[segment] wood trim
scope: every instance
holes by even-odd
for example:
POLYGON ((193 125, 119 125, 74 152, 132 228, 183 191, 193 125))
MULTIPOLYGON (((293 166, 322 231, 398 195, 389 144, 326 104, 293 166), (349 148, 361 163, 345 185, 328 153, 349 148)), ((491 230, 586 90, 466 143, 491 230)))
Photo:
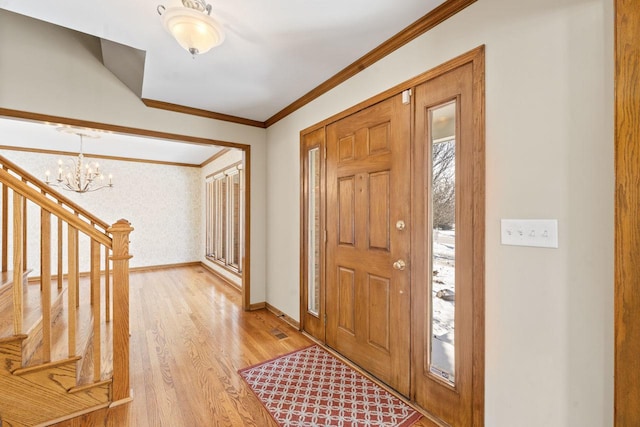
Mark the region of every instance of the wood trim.
MULTIPOLYGON (((196 164, 172 162, 155 160, 139 159, 115 156, 100 155, 96 154, 85 153, 86 157, 91 158, 121 161, 142 163, 166 165, 169 166, 174 166, 200 168, 200 165, 196 164)), ((0 146, 0 150, 6 150, 44 154, 71 156, 77 156, 79 152, 73 152, 53 150, 39 149, 1 145, 0 146)))
POLYGON ((68 301, 67 305, 68 315, 68 356, 76 356, 77 348, 76 344, 77 336, 77 302, 79 298, 78 285, 78 271, 77 273, 78 261, 76 256, 78 249, 78 231, 69 224, 67 226, 67 264, 68 274, 67 295, 68 301))
POLYGON ((4 108, 0 108, 0 116, 32 121, 55 123, 65 125, 103 130, 118 133, 128 134, 153 138, 172 140, 176 142, 188 143, 206 145, 216 145, 234 148, 245 149, 247 145, 232 142, 178 134, 124 126, 110 124, 50 115, 18 110, 4 108))
POLYGON ((112 356, 112 378, 113 382, 111 392, 111 400, 118 400, 130 397, 130 296, 129 261, 132 256, 129 252, 129 244, 130 234, 133 230, 128 221, 121 219, 115 223, 108 230, 113 236, 112 268, 113 288, 112 342, 113 349, 112 356))
POLYGON ((101 374, 101 323, 102 321, 100 313, 101 309, 100 304, 101 297, 100 286, 101 288, 100 279, 101 245, 96 241, 92 239, 90 243, 90 291, 91 308, 93 319, 93 329, 91 343, 93 348, 91 352, 93 356, 93 381, 99 381, 101 374))
POLYGON ((426 139, 429 126, 426 110, 456 96, 459 109, 456 118, 456 186, 456 243, 459 239, 469 244, 456 248, 455 264, 456 284, 456 374, 455 389, 449 387, 431 374, 421 349, 428 348, 429 330, 413 330, 413 397, 436 417, 454 425, 484 426, 485 336, 485 156, 485 117, 484 48, 476 48, 466 62, 451 70, 449 62, 435 69, 442 71, 414 90, 414 125, 415 141, 412 167, 414 172, 412 219, 414 230, 412 245, 412 275, 413 325, 422 325, 429 314, 424 307, 429 296, 419 282, 431 276, 430 263, 423 263, 424 252, 431 258, 430 248, 422 243, 431 239, 430 228, 423 219, 430 216, 421 190, 432 185, 431 176, 420 172, 422 166, 431 156, 422 141, 426 139))
POLYGON ((208 110, 200 109, 161 101, 144 98, 141 98, 142 102, 148 107, 197 116, 245 125, 262 128, 266 127, 265 122, 235 116, 226 114, 213 112, 208 110))
MULTIPOLYGON (((184 267, 197 266, 201 265, 199 261, 191 261, 193 262, 188 262, 169 264, 157 265, 153 266, 131 267, 129 269, 130 272, 146 272, 167 269, 184 267)), ((86 272, 82 274, 87 274, 86 272)))
POLYGON ((231 149, 227 148, 225 148, 220 151, 212 156, 208 159, 201 163, 200 166, 202 168, 231 151, 231 149))
POLYGON ((130 397, 129 397, 115 401, 113 401, 109 404, 108 405, 109 408, 114 408, 122 405, 127 404, 133 401, 133 397, 134 391, 132 387, 130 394, 130 397))
POLYGON ((299 309, 300 323, 300 329, 324 343, 326 330, 324 322, 325 312, 325 293, 324 286, 326 274, 325 267, 326 245, 325 237, 326 229, 326 193, 326 129, 322 127, 306 134, 300 133, 300 252, 299 267, 300 305, 299 309), (308 310, 308 291, 309 285, 308 276, 309 270, 308 266, 309 254, 308 247, 309 241, 307 233, 308 225, 309 189, 310 185, 308 176, 309 168, 308 164, 309 152, 315 148, 319 149, 320 160, 319 165, 320 183, 319 181, 320 201, 318 208, 320 212, 319 225, 320 237, 320 250, 319 254, 320 272, 320 304, 318 316, 310 314, 308 310))
POLYGON ((18 340, 24 340, 29 337, 28 336, 27 334, 16 334, 7 336, 4 337, 0 337, 0 344, 10 343, 15 341, 18 340))
POLYGON ((448 0, 409 26, 338 73, 268 119, 264 122, 267 128, 344 82, 378 61, 426 32, 445 20, 454 15, 477 0, 448 0))
POLYGON ((26 184, 3 169, 0 169, 0 178, 14 189, 14 193, 18 193, 32 201, 80 230, 85 234, 93 238, 107 247, 111 248, 112 242, 110 237, 94 228, 91 224, 89 224, 51 200, 41 193, 26 184))
MULTIPOLYGON (((202 265, 200 261, 192 261, 190 262, 177 263, 171 264, 155 265, 151 266, 131 267, 129 269, 130 272, 134 272, 138 273, 143 272, 148 272, 167 269, 186 267, 198 266, 202 265)), ((28 277, 28 282, 33 283, 39 283, 41 278, 38 276, 28 277)), ((91 272, 89 271, 78 272, 78 278, 90 277, 91 272)), ((66 273, 62 275, 63 280, 68 279, 68 274, 66 273)), ((105 270, 100 270, 100 274, 101 276, 106 274, 105 270)))
POLYGON ((51 368, 67 365, 78 361, 83 358, 80 356, 74 356, 66 359, 58 360, 52 362, 42 363, 37 365, 22 367, 15 370, 11 372, 13 375, 20 376, 31 373, 38 372, 51 368))
POLYGON ((207 175, 206 174, 205 180, 206 180, 222 173, 227 173, 225 172, 230 171, 236 168, 240 165, 242 165, 242 161, 238 161, 219 169, 214 172, 207 175))
POLYGON ((640 148, 640 72, 640 11, 637 0, 615 0, 615 212, 615 250, 614 297, 615 301, 614 400, 614 425, 621 427, 640 426, 640 357, 640 288, 640 221, 637 214, 640 209, 640 148))
MULTIPOLYGON (((14 318, 14 334, 21 334, 23 326, 23 277, 22 273, 24 265, 22 255, 24 244, 22 230, 24 226, 23 221, 23 210, 22 195, 14 192, 13 197, 13 226, 12 230, 13 234, 13 296, 14 318)), ((5 169, 0 169, 0 172, 6 173, 5 169)))
POLYGON ((224 270, 237 277, 240 278, 242 277, 242 273, 239 272, 232 267, 228 265, 226 265, 220 261, 215 259, 212 257, 205 255, 205 258, 210 262, 224 269, 224 270))
POLYGON ((2 268, 1 266, 2 273, 8 271, 8 217, 9 219, 8 210, 8 187, 4 184, 2 184, 2 208, 1 206, 2 224, 1 250, 2 252, 1 258, 2 268))
MULTIPOLYGON (((3 165, 3 172, 10 170, 20 175, 27 188, 31 188, 25 182, 29 182, 38 187, 43 195, 49 194, 56 198, 60 208, 58 209, 65 211, 61 206, 65 205, 72 209, 76 214, 80 214, 93 224, 97 225, 106 231, 108 224, 84 209, 73 201, 54 189, 48 187, 40 180, 19 166, 0 155, 0 161, 3 165)), ((56 214, 56 210, 51 211, 56 214)))
POLYGON ((218 279, 223 282, 227 285, 238 291, 241 291, 241 287, 234 283, 226 277, 221 274, 213 268, 202 261, 197 264, 216 277, 218 279))
MULTIPOLYGON (((33 427, 46 427, 72 419, 101 409, 106 408, 113 406, 113 404, 105 403, 88 408, 84 410, 72 413, 73 414, 66 415, 62 417, 47 421, 46 423, 36 425, 33 427)), ((130 401, 131 399, 127 400, 130 401)))
POLYGON ((42 320, 42 359, 45 363, 51 361, 51 349, 52 339, 51 330, 52 326, 51 291, 51 213, 41 208, 41 211, 40 262, 41 279, 42 278, 40 285, 41 290, 42 320))
MULTIPOLYGON (((97 380, 88 384, 79 385, 71 388, 66 392, 73 394, 73 393, 77 393, 97 387, 108 385, 112 384, 112 382, 111 378, 107 380, 97 380)), ((105 406, 100 406, 103 407, 105 406)))
MULTIPOLYGON (((300 141, 299 145, 300 153, 299 165, 300 175, 299 181, 300 185, 299 190, 299 212, 300 216, 299 225, 299 239, 300 243, 299 254, 299 307, 300 329, 303 332, 306 325, 304 317, 306 312, 307 302, 305 297, 308 286, 307 279, 307 269, 306 265, 307 259, 307 225, 306 221, 308 200, 308 193, 307 166, 309 148, 305 145, 305 134, 300 133, 300 141)), ((321 198, 324 199, 324 190, 322 187, 321 192, 321 198)), ((321 218, 325 214, 321 211, 321 218)), ((322 288, 325 281, 321 281, 322 288)))
POLYGON ((258 303, 254 303, 249 305, 248 308, 245 309, 245 311, 254 311, 266 308, 266 302, 260 302, 258 303))
POLYGON ((485 355, 486 351, 485 342, 485 306, 485 239, 486 217, 485 206, 486 202, 486 158, 485 75, 485 51, 484 46, 475 50, 476 54, 473 59, 473 108, 474 119, 473 128, 475 144, 473 171, 473 226, 474 230, 473 243, 473 264, 472 273, 474 282, 473 291, 473 321, 474 351, 473 357, 472 378, 472 422, 474 426, 484 426, 485 420, 485 355))
POLYGON ((301 327, 300 322, 299 322, 287 315, 287 314, 276 308, 267 302, 265 302, 265 308, 270 312, 287 323, 291 326, 300 331, 301 327))
POLYGON ((484 55, 485 46, 482 45, 476 48, 419 75, 414 77, 364 101, 336 114, 301 131, 299 135, 303 135, 337 121, 389 98, 405 90, 410 89, 431 79, 461 66, 467 63, 474 62, 474 58, 478 55, 484 55))
POLYGON ((242 308, 249 311, 251 303, 250 286, 250 279, 251 275, 250 268, 251 241, 250 237, 251 229, 251 170, 251 147, 247 146, 244 152, 244 166, 245 170, 244 179, 245 184, 244 203, 245 210, 244 227, 244 257, 242 271, 242 308))

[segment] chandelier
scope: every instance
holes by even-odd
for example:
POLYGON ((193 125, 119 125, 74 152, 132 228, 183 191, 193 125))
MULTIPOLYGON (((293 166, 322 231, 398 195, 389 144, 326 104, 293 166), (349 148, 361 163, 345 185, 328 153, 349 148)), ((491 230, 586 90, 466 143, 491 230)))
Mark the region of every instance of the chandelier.
POLYGON ((221 44, 224 40, 225 36, 221 26, 211 15, 212 6, 204 0, 182 0, 183 7, 171 7, 167 9, 162 4, 157 7, 158 12, 162 17, 163 25, 168 32, 173 35, 177 42, 193 56, 205 53, 212 48, 221 44))
POLYGON ((91 132, 65 127, 56 129, 63 132, 72 133, 80 137, 80 151, 77 158, 70 158, 64 163, 62 159, 58 160, 56 181, 52 183, 49 169, 45 173, 45 183, 52 186, 79 193, 83 193, 95 191, 105 188, 113 188, 112 175, 108 175, 108 182, 105 181, 105 175, 101 170, 99 164, 85 158, 83 154, 83 137, 95 138, 99 138, 99 135, 90 133, 91 132))

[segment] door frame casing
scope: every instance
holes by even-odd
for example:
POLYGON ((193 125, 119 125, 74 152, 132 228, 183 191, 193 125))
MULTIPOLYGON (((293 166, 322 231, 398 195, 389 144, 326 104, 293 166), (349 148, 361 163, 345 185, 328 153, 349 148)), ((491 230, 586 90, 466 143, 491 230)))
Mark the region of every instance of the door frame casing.
POLYGON ((640 352, 640 273, 640 221, 638 215, 640 208, 640 137, 640 59, 640 9, 636 0, 615 0, 615 168, 615 200, 614 313, 615 346, 614 351, 614 425, 623 427, 640 425, 640 360, 637 356, 640 352))
MULTIPOLYGON (((478 142, 474 155, 474 176, 481 177, 482 183, 477 189, 478 197, 474 198, 474 225, 479 231, 473 242, 473 275, 474 279, 473 294, 473 327, 474 341, 473 345, 472 414, 473 426, 480 426, 484 425, 485 342, 485 291, 484 287, 485 259, 484 236, 485 225, 484 194, 485 154, 484 150, 485 142, 485 46, 481 45, 430 70, 351 107, 305 129, 300 132, 301 162, 305 161, 303 148, 306 134, 325 129, 327 125, 354 114, 375 104, 414 87, 466 64, 473 64, 473 109, 474 113, 473 138, 478 142)), ((301 299, 300 312, 300 330, 305 331, 305 321, 306 304, 302 299, 303 290, 307 286, 302 267, 306 262, 306 248, 301 237, 300 258, 301 273, 300 282, 301 299)), ((305 188, 301 188, 301 236, 305 234, 304 223, 305 188)), ((321 143, 321 153, 326 151, 326 138, 321 143)), ((322 264, 326 260, 324 244, 321 253, 322 264)), ((434 417, 430 419, 439 425, 443 422, 434 417)), ((301 184, 303 181, 303 168, 301 168, 301 184)), ((326 182, 323 169, 322 181, 326 182)), ((415 286, 411 277, 411 287, 415 286)), ((323 343, 325 341, 313 337, 323 343)))
POLYGON ((251 239, 251 145, 204 138, 139 128, 104 123, 65 117, 5 108, 0 108, 0 117, 3 117, 41 123, 50 123, 101 130, 116 133, 133 135, 144 137, 171 140, 177 143, 190 143, 235 148, 243 151, 244 170, 245 175, 244 200, 244 233, 243 237, 244 255, 242 260, 241 293, 241 303, 244 310, 250 310, 264 307, 264 302, 257 307, 252 306, 251 301, 250 271, 251 239))
POLYGON ((452 68, 444 63, 442 72, 415 88, 414 111, 414 161, 412 206, 413 210, 412 275, 412 324, 417 325, 412 332, 413 366, 412 395, 415 400, 426 404, 435 399, 432 411, 440 413, 444 421, 458 425, 484 426, 484 392, 485 242, 485 184, 484 53, 479 52, 452 68), (458 110, 456 117, 456 198, 455 313, 456 335, 455 342, 456 384, 446 384, 428 371, 426 354, 429 350, 430 327, 421 325, 430 322, 431 316, 425 308, 431 298, 428 284, 431 275, 430 246, 423 243, 431 240, 431 226, 423 218, 429 218, 428 197, 424 196, 424 188, 431 188, 430 173, 422 165, 430 159, 427 110, 454 99, 458 110))

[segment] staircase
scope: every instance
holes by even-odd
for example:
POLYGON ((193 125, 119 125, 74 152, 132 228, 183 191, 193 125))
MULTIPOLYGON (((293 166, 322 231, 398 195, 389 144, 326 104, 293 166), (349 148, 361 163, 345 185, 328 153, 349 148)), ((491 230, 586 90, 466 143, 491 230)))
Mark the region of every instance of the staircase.
POLYGON ((129 234, 133 229, 125 219, 110 226, 0 155, 1 219, 2 223, 0 289, 0 426, 44 426, 96 410, 129 402, 131 398, 129 380, 129 234), (36 271, 28 270, 27 265, 33 265, 36 271), (32 256, 39 251, 39 257, 32 256))

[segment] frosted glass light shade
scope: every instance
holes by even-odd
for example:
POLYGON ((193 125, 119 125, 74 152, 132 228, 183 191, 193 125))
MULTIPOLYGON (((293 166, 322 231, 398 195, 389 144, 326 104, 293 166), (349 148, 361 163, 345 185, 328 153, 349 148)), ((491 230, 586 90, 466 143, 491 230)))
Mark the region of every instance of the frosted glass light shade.
POLYGON ((170 32, 182 47, 194 55, 198 54, 202 54, 219 45, 224 41, 224 33, 221 26, 210 16, 196 10, 179 7, 167 9, 162 16, 164 25, 168 32, 170 32))

